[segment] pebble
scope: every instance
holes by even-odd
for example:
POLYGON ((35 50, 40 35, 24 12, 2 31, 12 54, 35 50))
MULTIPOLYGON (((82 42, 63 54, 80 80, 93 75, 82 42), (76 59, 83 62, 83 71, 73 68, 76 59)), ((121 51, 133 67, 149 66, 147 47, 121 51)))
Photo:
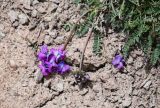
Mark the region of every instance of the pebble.
POLYGON ((58 26, 56 19, 55 21, 55 16, 53 19, 54 19, 52 22, 49 22, 49 27, 50 31, 55 28, 57 28, 57 24, 58 26))
POLYGON ((133 58, 130 56, 127 62, 128 64, 132 64, 133 62, 133 58))
POLYGON ((58 34, 56 30, 52 31, 50 29, 48 32, 51 37, 55 39, 56 38, 58 34))
POLYGON ((43 74, 41 73, 40 69, 37 69, 36 73, 35 71, 35 77, 36 83, 40 83, 41 82, 43 78, 43 74))
POLYGON ((19 23, 20 22, 16 21, 11 25, 14 27, 18 27, 19 23))
POLYGON ((33 0, 22 0, 22 2, 23 6, 27 9, 28 9, 32 8, 30 6, 33 0))
POLYGON ((49 35, 46 35, 44 40, 45 44, 49 44, 53 42, 53 38, 49 35))
POLYGON ((16 69, 17 69, 18 66, 17 65, 15 61, 13 60, 9 60, 9 64, 11 68, 16 69))
POLYGON ((35 5, 39 3, 39 1, 37 0, 33 0, 32 3, 32 5, 35 5))
POLYGON ((46 80, 43 85, 48 88, 51 84, 51 80, 49 79, 50 80, 46 80))
POLYGON ((3 24, 0 24, 0 30, 4 30, 4 28, 5 28, 3 24))
POLYGON ((146 83, 143 87, 147 90, 149 90, 150 86, 152 82, 153 81, 150 81, 146 82, 146 83))
POLYGON ((141 68, 142 68, 143 64, 144 66, 142 59, 139 57, 137 57, 137 59, 134 63, 135 69, 137 70, 141 68))
POLYGON ((48 9, 49 12, 53 12, 57 10, 56 9, 58 8, 58 5, 54 3, 52 3, 50 7, 48 9))
POLYGON ((79 95, 83 95, 82 96, 88 93, 88 89, 87 88, 83 88, 79 93, 81 94, 79 95))
POLYGON ((125 100, 122 101, 122 104, 123 108, 127 108, 131 105, 132 101, 131 103, 131 97, 129 96, 125 96, 125 100))
POLYGON ((62 92, 64 88, 64 87, 63 83, 59 83, 56 85, 56 89, 58 92, 62 92))
POLYGON ((4 38, 6 35, 4 33, 0 31, 0 40, 4 38))
POLYGON ((58 3, 59 5, 61 1, 59 0, 49 0, 52 2, 58 5, 58 3))
POLYGON ((47 8, 40 6, 37 10, 39 11, 37 12, 43 13, 41 14, 45 13, 46 9, 47 8))
POLYGON ((27 87, 28 85, 28 81, 24 81, 22 84, 22 87, 27 87))
POLYGON ((32 17, 36 17, 38 13, 38 11, 34 9, 31 14, 32 17))
POLYGON ((56 42, 54 43, 61 44, 63 43, 64 36, 58 36, 54 41, 56 42))
POLYGON ((8 15, 10 19, 10 20, 12 23, 16 21, 17 19, 18 21, 18 13, 13 10, 12 10, 10 11, 9 11, 8 15))
POLYGON ((53 19, 52 18, 51 16, 46 16, 48 17, 44 17, 44 21, 49 22, 53 19))
POLYGON ((26 15, 25 14, 22 14, 18 15, 18 16, 20 24, 24 25, 28 23, 29 20, 28 19, 26 15))

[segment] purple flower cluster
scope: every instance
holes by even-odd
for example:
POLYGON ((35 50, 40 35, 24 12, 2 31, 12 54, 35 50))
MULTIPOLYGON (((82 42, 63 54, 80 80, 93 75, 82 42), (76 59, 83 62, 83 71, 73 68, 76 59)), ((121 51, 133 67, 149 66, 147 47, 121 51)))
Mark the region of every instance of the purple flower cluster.
POLYGON ((120 55, 118 53, 112 61, 112 65, 113 63, 114 67, 121 70, 122 69, 124 69, 125 63, 124 58, 120 55))
POLYGON ((53 49, 48 50, 47 45, 43 45, 42 47, 41 45, 41 49, 39 53, 38 54, 38 58, 41 62, 40 66, 39 64, 39 68, 40 68, 42 73, 44 76, 48 76, 50 74, 54 72, 56 72, 60 74, 63 74, 69 71, 70 70, 70 66, 66 64, 65 64, 64 60, 66 56, 66 51, 63 50, 63 47, 59 47, 58 49, 51 48, 53 49))

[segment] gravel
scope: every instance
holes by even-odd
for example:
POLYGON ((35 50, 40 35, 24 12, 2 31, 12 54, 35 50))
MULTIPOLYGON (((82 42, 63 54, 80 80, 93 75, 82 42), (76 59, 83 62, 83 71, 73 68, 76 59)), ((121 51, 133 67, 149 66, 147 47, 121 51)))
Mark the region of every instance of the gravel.
POLYGON ((9 11, 8 15, 10 19, 10 20, 13 24, 17 19, 18 21, 18 13, 16 11, 12 10, 10 11, 9 11))
POLYGON ((18 15, 18 16, 20 24, 25 25, 26 23, 27 25, 29 21, 26 15, 25 14, 22 14, 18 15))
POLYGON ((0 31, 0 40, 4 38, 6 35, 6 34, 0 31))

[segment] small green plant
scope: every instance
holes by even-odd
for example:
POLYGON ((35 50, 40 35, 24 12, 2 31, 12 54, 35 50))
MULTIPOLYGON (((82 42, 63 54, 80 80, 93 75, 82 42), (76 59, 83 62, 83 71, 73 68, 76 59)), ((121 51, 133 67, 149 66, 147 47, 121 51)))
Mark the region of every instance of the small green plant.
POLYGON ((129 54, 129 52, 133 50, 133 48, 137 47, 141 48, 148 59, 149 63, 153 65, 157 64, 160 58, 160 6, 160 1, 158 0, 75 0, 76 4, 81 6, 81 13, 87 12, 83 18, 83 22, 78 24, 75 30, 76 34, 80 37, 82 37, 86 35, 88 31, 92 26, 94 22, 94 26, 93 31, 94 36, 93 51, 96 55, 101 53, 102 43, 103 36, 105 36, 105 31, 101 28, 106 28, 106 26, 108 26, 119 32, 122 31, 126 34, 126 41, 124 47, 122 48, 122 52, 124 57, 127 58, 129 54))
POLYGON ((75 0, 76 5, 77 4, 80 4, 81 6, 81 12, 79 13, 87 12, 85 16, 83 18, 84 21, 82 23, 78 24, 77 28, 76 26, 76 31, 75 31, 78 36, 78 37, 82 38, 80 37, 86 36, 87 32, 88 33, 90 27, 91 29, 93 25, 94 26, 92 32, 94 37, 92 38, 94 38, 93 43, 93 52, 98 55, 102 54, 101 53, 102 44, 102 40, 104 33, 101 28, 102 28, 103 24, 102 26, 103 21, 102 18, 104 14, 103 15, 103 10, 105 10, 105 5, 101 2, 98 0, 75 0))
POLYGON ((127 40, 122 50, 124 57, 127 57, 130 51, 137 46, 142 49, 144 53, 152 65, 156 65, 156 64, 160 58, 160 40, 159 42, 160 36, 160 9, 159 4, 160 6, 160 1, 158 0, 120 0, 117 2, 113 2, 113 0, 111 0, 111 10, 112 8, 111 15, 111 24, 113 28, 118 30, 123 29, 127 36, 126 38, 127 40))

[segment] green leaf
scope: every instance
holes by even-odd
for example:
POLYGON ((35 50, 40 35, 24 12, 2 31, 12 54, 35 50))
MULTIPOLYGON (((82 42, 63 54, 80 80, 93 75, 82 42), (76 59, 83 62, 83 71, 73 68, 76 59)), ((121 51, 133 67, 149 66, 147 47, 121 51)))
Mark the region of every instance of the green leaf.
POLYGON ((93 53, 97 54, 97 55, 101 54, 102 42, 102 37, 100 32, 96 30, 94 32, 94 36, 93 49, 93 53))
POLYGON ((160 44, 158 45, 157 46, 153 51, 152 55, 151 56, 151 61, 152 65, 156 65, 156 64, 160 58, 160 44))

